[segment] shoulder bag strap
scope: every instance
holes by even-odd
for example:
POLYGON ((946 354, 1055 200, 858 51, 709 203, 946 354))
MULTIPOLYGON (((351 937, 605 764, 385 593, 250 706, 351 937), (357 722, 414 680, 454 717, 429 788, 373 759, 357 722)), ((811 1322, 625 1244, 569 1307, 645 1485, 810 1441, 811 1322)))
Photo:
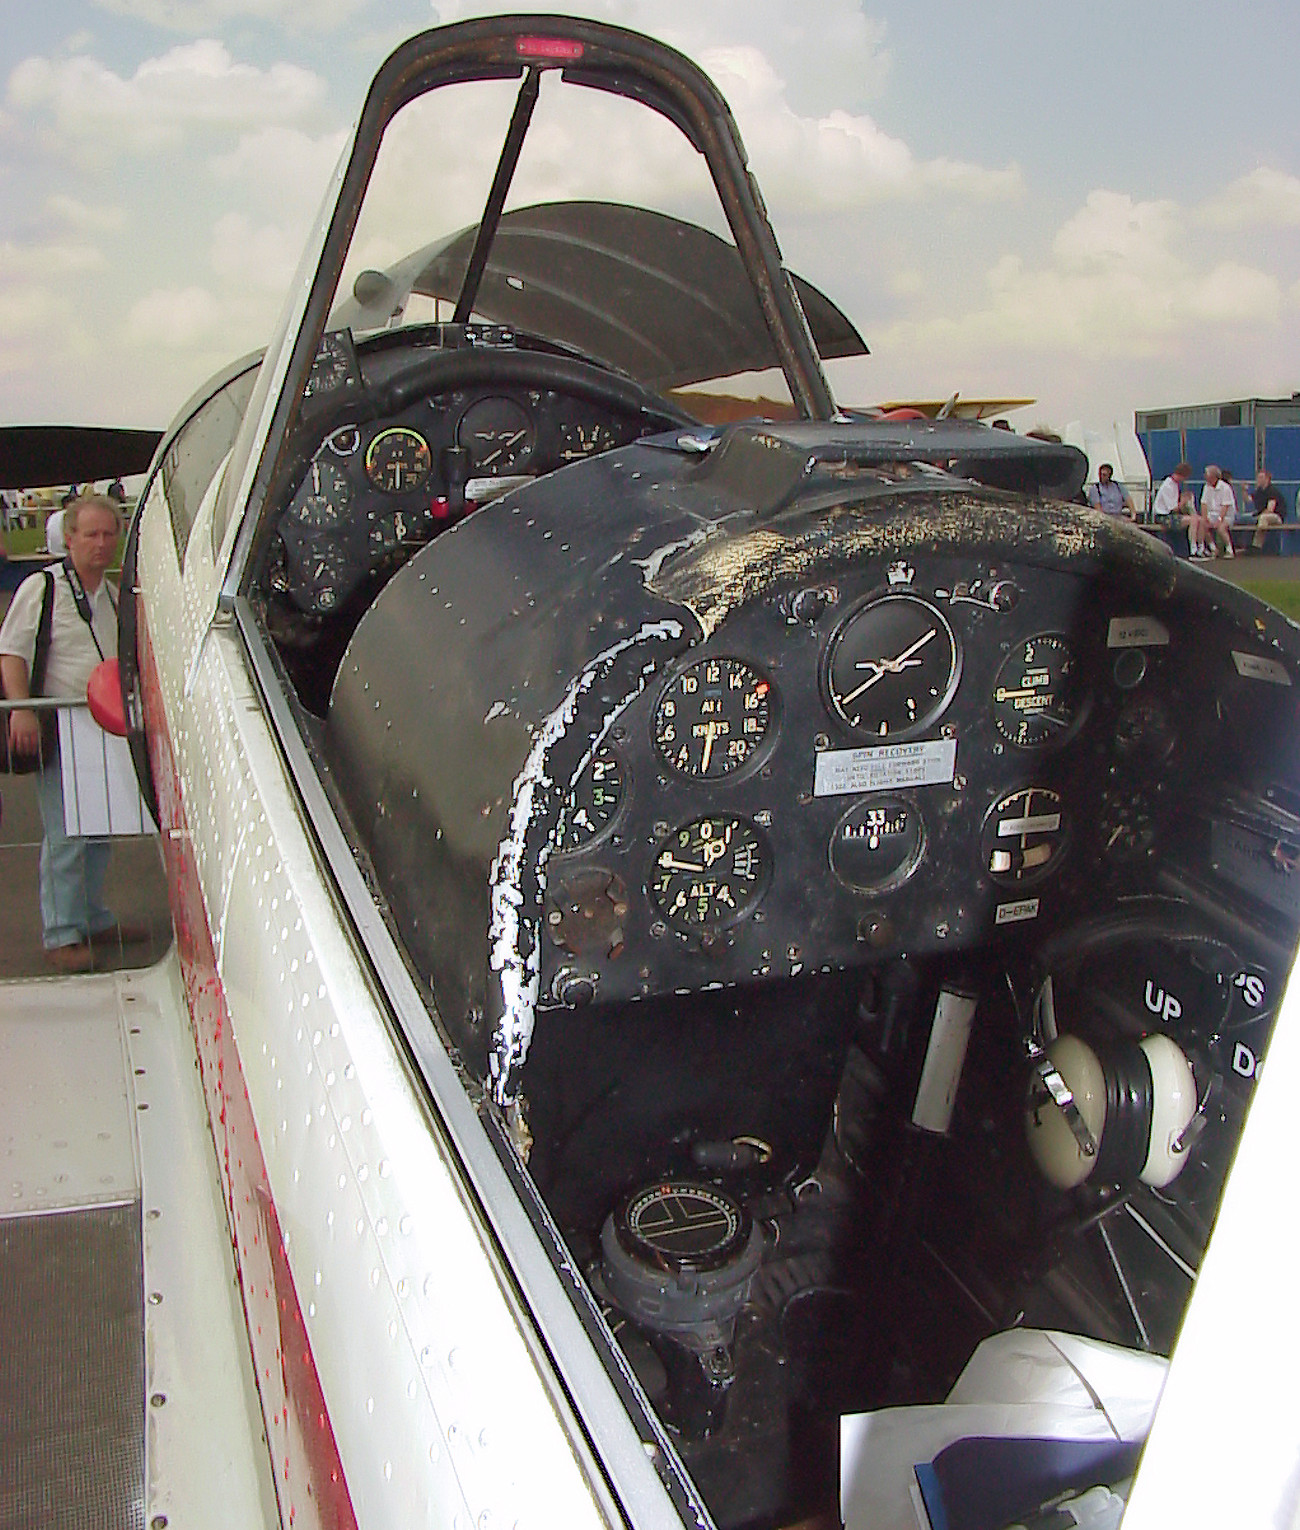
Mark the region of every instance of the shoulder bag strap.
POLYGON ((39 696, 42 690, 51 642, 54 599, 54 575, 47 569, 44 573, 45 587, 40 612, 33 656, 33 661, 29 684, 29 694, 34 697, 39 696))

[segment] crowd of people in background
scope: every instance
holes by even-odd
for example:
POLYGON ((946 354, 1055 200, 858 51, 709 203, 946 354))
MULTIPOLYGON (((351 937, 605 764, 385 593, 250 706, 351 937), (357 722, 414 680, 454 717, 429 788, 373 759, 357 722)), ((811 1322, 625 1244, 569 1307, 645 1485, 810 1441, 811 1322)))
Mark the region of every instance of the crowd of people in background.
MULTIPOLYGON (((1244 550, 1260 552, 1276 546, 1278 531, 1286 521, 1286 503, 1269 470, 1261 467, 1242 504, 1231 471, 1212 463, 1205 466, 1203 488, 1198 499, 1190 485, 1195 471, 1189 462, 1182 461, 1163 479, 1151 502, 1149 529, 1163 534, 1175 529, 1186 533, 1188 557, 1198 560, 1238 557, 1240 549, 1234 545, 1233 532, 1240 513, 1251 517, 1253 533, 1244 550)), ((1098 466, 1097 481, 1086 489, 1086 500, 1092 508, 1136 521, 1138 516, 1131 497, 1123 485, 1114 481, 1112 464, 1103 463, 1098 466)))

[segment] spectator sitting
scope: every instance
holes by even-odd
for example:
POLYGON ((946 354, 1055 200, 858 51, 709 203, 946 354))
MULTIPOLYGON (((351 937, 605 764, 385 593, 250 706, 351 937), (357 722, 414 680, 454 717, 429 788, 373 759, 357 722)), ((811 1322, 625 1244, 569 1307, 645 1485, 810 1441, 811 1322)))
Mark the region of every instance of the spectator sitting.
POLYGON ((1123 486, 1113 481, 1113 466, 1109 463, 1101 463, 1098 468, 1097 484, 1088 487, 1087 499, 1090 506, 1111 515, 1126 515, 1130 520, 1135 519, 1135 512, 1132 500, 1123 486))
MULTIPOLYGON (((1222 547, 1224 556, 1230 558, 1234 556, 1231 533, 1236 514, 1236 498, 1231 482, 1217 465, 1209 464, 1205 470, 1205 484, 1200 501, 1200 538, 1202 550, 1199 556, 1212 558, 1216 556, 1216 545, 1222 547)), ((1194 546, 1192 556, 1197 556, 1194 546)))
POLYGON ((1261 467, 1256 476, 1252 498, 1256 516, 1256 528, 1252 543, 1254 551, 1263 551, 1267 547, 1278 549, 1279 538, 1275 535, 1270 539, 1269 534, 1282 525, 1285 518, 1283 497, 1273 483, 1270 471, 1261 467))
POLYGON ((1178 527, 1184 528, 1190 540, 1192 524, 1196 520, 1194 499, 1187 485, 1192 473, 1191 465, 1186 460, 1177 464, 1172 471, 1162 482, 1152 505, 1152 517, 1157 530, 1178 527))

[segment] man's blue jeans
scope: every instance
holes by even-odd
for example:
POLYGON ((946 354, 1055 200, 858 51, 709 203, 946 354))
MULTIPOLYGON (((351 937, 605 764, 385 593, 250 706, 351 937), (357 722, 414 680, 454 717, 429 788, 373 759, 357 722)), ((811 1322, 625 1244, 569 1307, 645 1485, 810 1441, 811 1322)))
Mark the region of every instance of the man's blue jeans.
POLYGON ((111 851, 111 840, 69 837, 65 830, 60 760, 57 755, 38 775, 38 795, 44 835, 40 856, 40 899, 45 949, 83 943, 92 935, 114 927, 114 916, 102 903, 102 891, 111 851))

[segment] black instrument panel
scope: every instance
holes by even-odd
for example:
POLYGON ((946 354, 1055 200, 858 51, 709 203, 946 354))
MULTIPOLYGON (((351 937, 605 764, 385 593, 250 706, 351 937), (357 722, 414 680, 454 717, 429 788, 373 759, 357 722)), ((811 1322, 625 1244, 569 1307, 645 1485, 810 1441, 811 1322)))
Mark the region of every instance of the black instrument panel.
POLYGON ((322 618, 336 615, 373 576, 389 574, 423 544, 503 489, 499 480, 536 477, 629 443, 655 429, 640 411, 624 411, 549 388, 482 386, 431 394, 382 419, 346 421, 327 432, 287 495, 277 525, 282 552, 274 583, 299 611, 322 618))
MULTIPOLYGON (((1195 878, 1208 873, 1210 827, 1219 805, 1197 783, 1235 781, 1246 791, 1297 719, 1290 672, 1250 637, 1200 604, 1164 602, 1089 575, 934 557, 899 566, 865 565, 834 584, 775 593, 743 608, 621 715, 589 770, 617 783, 616 800, 604 794, 599 835, 562 839, 548 871, 550 921, 544 945, 541 1004, 568 1002, 576 980, 595 999, 622 1000, 664 991, 848 967, 906 953, 945 954, 1017 937, 1034 940, 1095 911, 1102 888, 1132 896, 1150 890, 1173 854, 1195 878), (625 907, 607 941, 571 938, 575 928, 600 928, 597 904, 615 886, 625 907)), ((574 800, 590 798, 593 783, 581 777, 574 800)))

